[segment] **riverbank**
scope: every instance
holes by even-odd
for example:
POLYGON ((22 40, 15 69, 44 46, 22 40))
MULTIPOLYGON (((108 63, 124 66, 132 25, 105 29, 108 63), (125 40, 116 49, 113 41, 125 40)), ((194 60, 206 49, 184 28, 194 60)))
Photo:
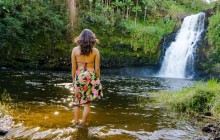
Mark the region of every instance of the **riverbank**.
POLYGON ((199 82, 188 88, 185 88, 179 91, 175 92, 160 92, 158 97, 156 98, 157 102, 167 106, 169 111, 169 109, 175 110, 183 115, 185 119, 187 119, 192 122, 200 125, 202 131, 214 138, 220 138, 220 88, 220 84, 217 80, 213 79, 212 79, 207 82, 208 83, 199 82))
POLYGON ((13 127, 14 123, 13 119, 10 115, 10 111, 11 107, 9 103, 10 103, 11 99, 8 93, 6 92, 8 91, 5 91, 1 94, 0 99, 0 136, 3 135, 4 135, 13 127))
MULTIPOLYGON (((27 59, 18 59, 14 60, 12 59, 4 60, 0 60, 0 70, 2 66, 3 71, 5 68, 18 69, 42 70, 70 70, 71 68, 71 51, 65 50, 57 50, 54 56, 48 56, 47 59, 41 59, 41 58, 33 60, 27 59)), ((117 67, 134 66, 138 66, 147 64, 156 65, 157 61, 153 59, 152 60, 146 55, 142 52, 136 52, 132 51, 132 49, 127 46, 124 46, 123 49, 118 49, 112 50, 108 48, 98 48, 100 52, 101 57, 100 64, 102 68, 117 67)))

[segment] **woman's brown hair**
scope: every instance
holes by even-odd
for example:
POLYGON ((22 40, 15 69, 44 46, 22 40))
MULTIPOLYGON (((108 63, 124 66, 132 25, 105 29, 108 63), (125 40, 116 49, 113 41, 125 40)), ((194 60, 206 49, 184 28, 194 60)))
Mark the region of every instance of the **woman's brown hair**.
POLYGON ((93 52, 92 51, 92 50, 95 44, 100 42, 98 40, 97 38, 96 40, 96 37, 94 33, 90 30, 88 29, 84 29, 81 33, 76 39, 75 37, 75 43, 79 45, 80 46, 81 54, 84 55, 88 55, 93 52))

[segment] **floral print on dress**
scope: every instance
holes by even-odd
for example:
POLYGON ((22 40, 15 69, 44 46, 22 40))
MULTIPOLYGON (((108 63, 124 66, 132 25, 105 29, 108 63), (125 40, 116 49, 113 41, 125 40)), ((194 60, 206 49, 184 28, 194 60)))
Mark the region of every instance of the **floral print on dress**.
POLYGON ((85 68, 79 68, 81 69, 77 69, 76 73, 76 77, 74 85, 75 97, 75 105, 81 105, 92 101, 96 99, 101 99, 103 96, 102 90, 102 86, 100 82, 100 80, 96 75, 94 71, 83 69, 85 68))

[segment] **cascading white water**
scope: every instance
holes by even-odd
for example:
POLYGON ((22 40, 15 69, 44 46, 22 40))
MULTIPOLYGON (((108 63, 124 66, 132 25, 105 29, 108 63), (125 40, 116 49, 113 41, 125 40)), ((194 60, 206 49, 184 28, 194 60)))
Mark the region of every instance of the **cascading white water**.
POLYGON ((192 72, 187 73, 187 71, 192 71, 194 62, 194 57, 196 49, 197 43, 200 39, 200 37, 203 31, 204 31, 204 27, 205 13, 201 12, 201 13, 194 15, 188 16, 184 18, 181 28, 178 33, 176 37, 174 42, 172 42, 168 49, 166 51, 163 62, 162 61, 162 66, 158 74, 159 77, 182 78, 189 78, 193 76, 192 72))
POLYGON ((205 2, 210 3, 214 1, 217 1, 215 0, 204 0, 205 2))

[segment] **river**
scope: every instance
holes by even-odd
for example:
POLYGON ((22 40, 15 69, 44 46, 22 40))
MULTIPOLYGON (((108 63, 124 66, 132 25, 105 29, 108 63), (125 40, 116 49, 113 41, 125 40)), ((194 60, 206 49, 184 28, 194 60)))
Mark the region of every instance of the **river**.
POLYGON ((15 111, 12 113, 17 125, 3 138, 16 139, 112 139, 110 140, 119 139, 171 139, 175 140, 182 139, 194 139, 201 135, 201 133, 197 127, 180 118, 178 113, 167 111, 164 106, 159 106, 153 103, 152 92, 162 90, 175 91, 191 85, 195 81, 188 79, 178 79, 154 77, 153 70, 142 67, 130 67, 132 68, 110 69, 103 70, 101 79, 104 89, 104 99, 96 102, 92 103, 91 113, 89 119, 89 125, 85 128, 80 128, 72 127, 71 123, 73 119, 73 105, 72 107, 73 94, 69 85, 71 82, 71 77, 70 72, 62 71, 18 71, 8 70, 0 71, 0 94, 5 90, 10 94, 13 104, 17 106, 15 111))

